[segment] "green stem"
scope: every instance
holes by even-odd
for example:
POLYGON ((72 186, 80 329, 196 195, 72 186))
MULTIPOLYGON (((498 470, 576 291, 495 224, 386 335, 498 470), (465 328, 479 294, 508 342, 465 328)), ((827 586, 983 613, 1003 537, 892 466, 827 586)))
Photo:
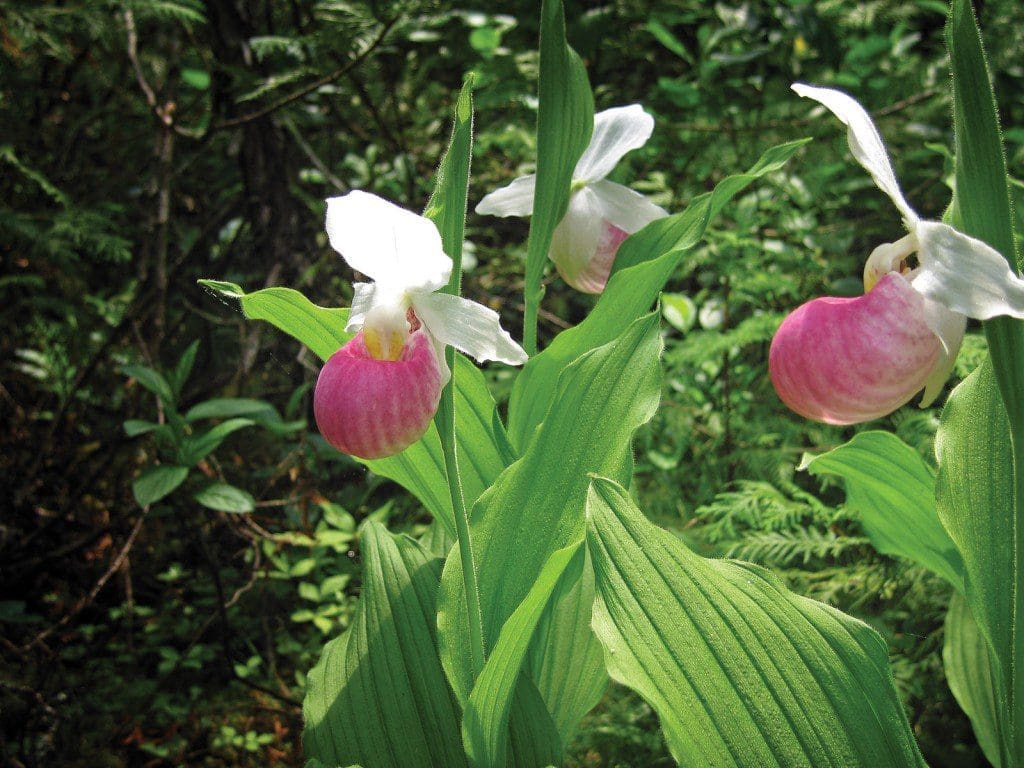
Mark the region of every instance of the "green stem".
POLYGON ((531 357, 537 353, 537 327, 540 296, 541 292, 536 289, 531 290, 531 286, 527 284, 524 295, 524 323, 523 334, 525 351, 531 357))
POLYGON ((485 651, 482 614, 474 555, 471 543, 469 517, 460 480, 455 434, 454 409, 454 352, 449 347, 446 356, 452 376, 442 395, 442 401, 438 416, 438 423, 455 523, 462 568, 469 623, 471 658, 474 680, 482 672, 485 660, 485 651))

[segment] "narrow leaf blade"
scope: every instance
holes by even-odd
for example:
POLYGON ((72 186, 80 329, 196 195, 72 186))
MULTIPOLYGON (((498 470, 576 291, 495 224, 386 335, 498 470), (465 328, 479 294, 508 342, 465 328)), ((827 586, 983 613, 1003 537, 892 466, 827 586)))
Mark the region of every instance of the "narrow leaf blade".
POLYGON ((953 594, 945 622, 943 661, 948 683, 957 701, 970 719, 979 744, 988 760, 997 768, 1001 767, 998 707, 997 697, 991 672, 988 644, 979 631, 964 597, 959 594, 953 594))

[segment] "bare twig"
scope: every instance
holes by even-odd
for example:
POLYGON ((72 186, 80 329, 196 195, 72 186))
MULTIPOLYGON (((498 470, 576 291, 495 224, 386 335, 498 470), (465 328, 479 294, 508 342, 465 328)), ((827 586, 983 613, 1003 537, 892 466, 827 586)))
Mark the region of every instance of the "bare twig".
POLYGON ((56 623, 36 636, 29 644, 24 647, 26 651, 39 644, 55 632, 66 626, 87 607, 92 604, 100 592, 113 575, 120 569, 126 560, 148 514, 150 508, 147 504, 136 521, 125 543, 106 571, 96 583, 85 598, 71 611, 63 617, 56 623))
POLYGON ((315 152, 309 143, 305 141, 300 132, 291 120, 285 118, 282 123, 293 139, 314 166, 331 184, 335 189, 343 194, 349 192, 349 187, 334 174, 331 171, 319 156, 315 152))

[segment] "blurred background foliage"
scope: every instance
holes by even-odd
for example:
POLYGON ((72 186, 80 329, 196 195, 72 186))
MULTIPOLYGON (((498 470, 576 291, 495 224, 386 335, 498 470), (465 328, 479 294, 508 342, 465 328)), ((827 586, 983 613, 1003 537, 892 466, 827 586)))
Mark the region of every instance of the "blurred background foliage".
MULTIPOLYGON (((325 242, 323 198, 360 187, 420 210, 447 137, 451 101, 468 69, 478 78, 472 201, 532 167, 538 4, 513 1, 464 7, 434 0, 392 3, 328 0, 7 0, 0 8, 0 417, 4 487, 0 536, 0 761, 13 766, 298 766, 304 677, 326 639, 345 628, 359 591, 359 524, 371 518, 416 535, 428 521, 414 499, 327 448, 310 427, 310 394, 318 368, 309 353, 202 291, 195 279, 212 276, 254 288, 291 285, 325 306, 348 304, 351 276, 325 242)), ((938 217, 949 200, 951 129, 943 2, 765 0, 741 2, 624 0, 603 4, 566 2, 570 39, 586 62, 599 109, 639 101, 657 118, 654 138, 614 173, 673 212, 775 143, 804 136, 817 138, 784 172, 750 190, 717 220, 705 243, 688 255, 663 300, 666 375, 662 409, 637 440, 637 493, 645 510, 701 552, 746 558, 776 569, 796 588, 867 620, 884 634, 912 723, 931 766, 982 765, 970 728, 948 691, 941 668, 941 622, 949 591, 937 578, 874 552, 843 505, 843 491, 795 470, 803 451, 825 451, 853 432, 806 423, 781 407, 766 378, 767 343, 786 310, 817 294, 856 295, 862 261, 875 245, 901 236, 898 214, 850 159, 836 121, 823 118, 788 90, 796 79, 848 89, 877 117, 909 200, 927 217, 938 217)), ((671 765, 651 711, 635 696, 613 687, 570 748, 570 766, 671 765)), ((517 337, 526 222, 469 215, 466 294, 498 309, 517 337)), ((1015 0, 989 0, 978 8, 993 71, 1013 176, 1024 176, 1024 7, 1015 0)), ((541 344, 583 317, 593 302, 550 277, 541 324, 541 344)), ((894 430, 930 459, 937 412, 908 406, 878 426, 894 430)), ((957 373, 964 376, 985 352, 976 333, 966 343, 957 373)), ((507 395, 509 373, 493 373, 495 394, 507 395)))

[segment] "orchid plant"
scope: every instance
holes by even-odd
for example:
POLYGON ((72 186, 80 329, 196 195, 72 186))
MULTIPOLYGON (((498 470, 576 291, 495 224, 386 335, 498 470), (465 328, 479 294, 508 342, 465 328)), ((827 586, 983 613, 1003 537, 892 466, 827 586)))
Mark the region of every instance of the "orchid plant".
POLYGON ((922 408, 935 401, 953 367, 965 331, 967 317, 984 320, 1003 315, 1024 319, 1024 284, 1001 254, 985 243, 940 222, 922 220, 903 197, 878 130, 863 107, 844 92, 797 83, 792 90, 823 105, 847 126, 850 151, 897 207, 910 234, 874 249, 864 267, 865 296, 853 299, 823 298, 806 303, 788 316, 773 339, 769 362, 773 384, 781 399, 800 415, 828 423, 851 424, 879 418, 899 408, 923 387, 922 408))
MULTIPOLYGON (((619 247, 626 238, 651 222, 668 215, 666 211, 635 191, 606 179, 625 154, 644 145, 653 133, 654 120, 639 104, 605 110, 595 115, 591 141, 578 161, 573 172, 567 211, 554 230, 548 255, 567 284, 585 293, 600 293, 605 287, 619 247)), ((535 200, 536 174, 530 174, 516 179, 507 186, 488 194, 476 206, 476 214, 500 216, 530 216, 535 200)))
MULTIPOLYGON (((250 293, 233 284, 205 280, 209 288, 238 299, 246 316, 269 321, 304 343, 324 361, 314 397, 315 418, 327 442, 413 493, 433 519, 429 533, 418 541, 368 521, 361 529, 363 576, 360 606, 345 632, 329 642, 308 678, 303 741, 309 766, 542 768, 561 764, 578 726, 612 679, 637 691, 656 711, 673 758, 687 766, 923 766, 924 762, 893 683, 885 643, 873 628, 824 604, 796 595, 765 570, 747 563, 705 558, 646 519, 630 493, 633 434, 657 411, 661 390, 660 292, 717 213, 745 186, 780 170, 806 141, 770 148, 748 172, 731 176, 673 216, 605 177, 624 153, 646 142, 654 121, 638 104, 595 114, 584 65, 567 43, 561 2, 544 0, 541 10, 537 172, 483 198, 477 212, 531 216, 524 299, 524 350, 503 330, 495 313, 458 295, 472 134, 472 83, 468 80, 455 103, 453 135, 423 217, 359 190, 327 202, 327 237, 350 267, 374 281, 354 284, 352 308, 320 308, 295 291, 276 287, 250 293), (601 293, 587 318, 538 351, 535 338, 541 276, 548 255, 571 286, 601 293), (505 419, 499 413, 482 372, 456 351, 518 367, 505 419)), ((897 408, 923 386, 930 402, 946 379, 968 316, 985 320, 993 357, 951 394, 937 439, 938 473, 891 434, 874 431, 803 463, 811 472, 841 475, 868 536, 882 552, 910 558, 949 581, 955 593, 947 622, 946 668, 950 683, 994 766, 1024 766, 1024 654, 1016 634, 1024 568, 1017 567, 1024 506, 1024 329, 1024 283, 1016 276, 1006 180, 994 107, 978 32, 967 0, 955 0, 949 20, 957 158, 957 227, 921 219, 902 196, 876 127, 854 99, 830 88, 795 86, 847 123, 852 153, 899 208, 910 234, 869 256, 863 298, 816 299, 784 321, 771 350, 771 375, 785 403, 809 418, 852 424, 897 408)))
POLYGON ((524 350, 502 329, 496 312, 468 299, 438 291, 449 283, 453 262, 443 251, 440 233, 434 223, 367 192, 356 191, 327 201, 326 227, 330 243, 352 268, 373 279, 374 283, 355 283, 352 307, 345 330, 359 333, 328 360, 319 375, 314 397, 314 411, 322 436, 341 452, 368 459, 394 455, 422 437, 438 408, 442 387, 451 378, 443 351, 448 344, 482 362, 492 359, 519 366, 527 360, 524 350))

